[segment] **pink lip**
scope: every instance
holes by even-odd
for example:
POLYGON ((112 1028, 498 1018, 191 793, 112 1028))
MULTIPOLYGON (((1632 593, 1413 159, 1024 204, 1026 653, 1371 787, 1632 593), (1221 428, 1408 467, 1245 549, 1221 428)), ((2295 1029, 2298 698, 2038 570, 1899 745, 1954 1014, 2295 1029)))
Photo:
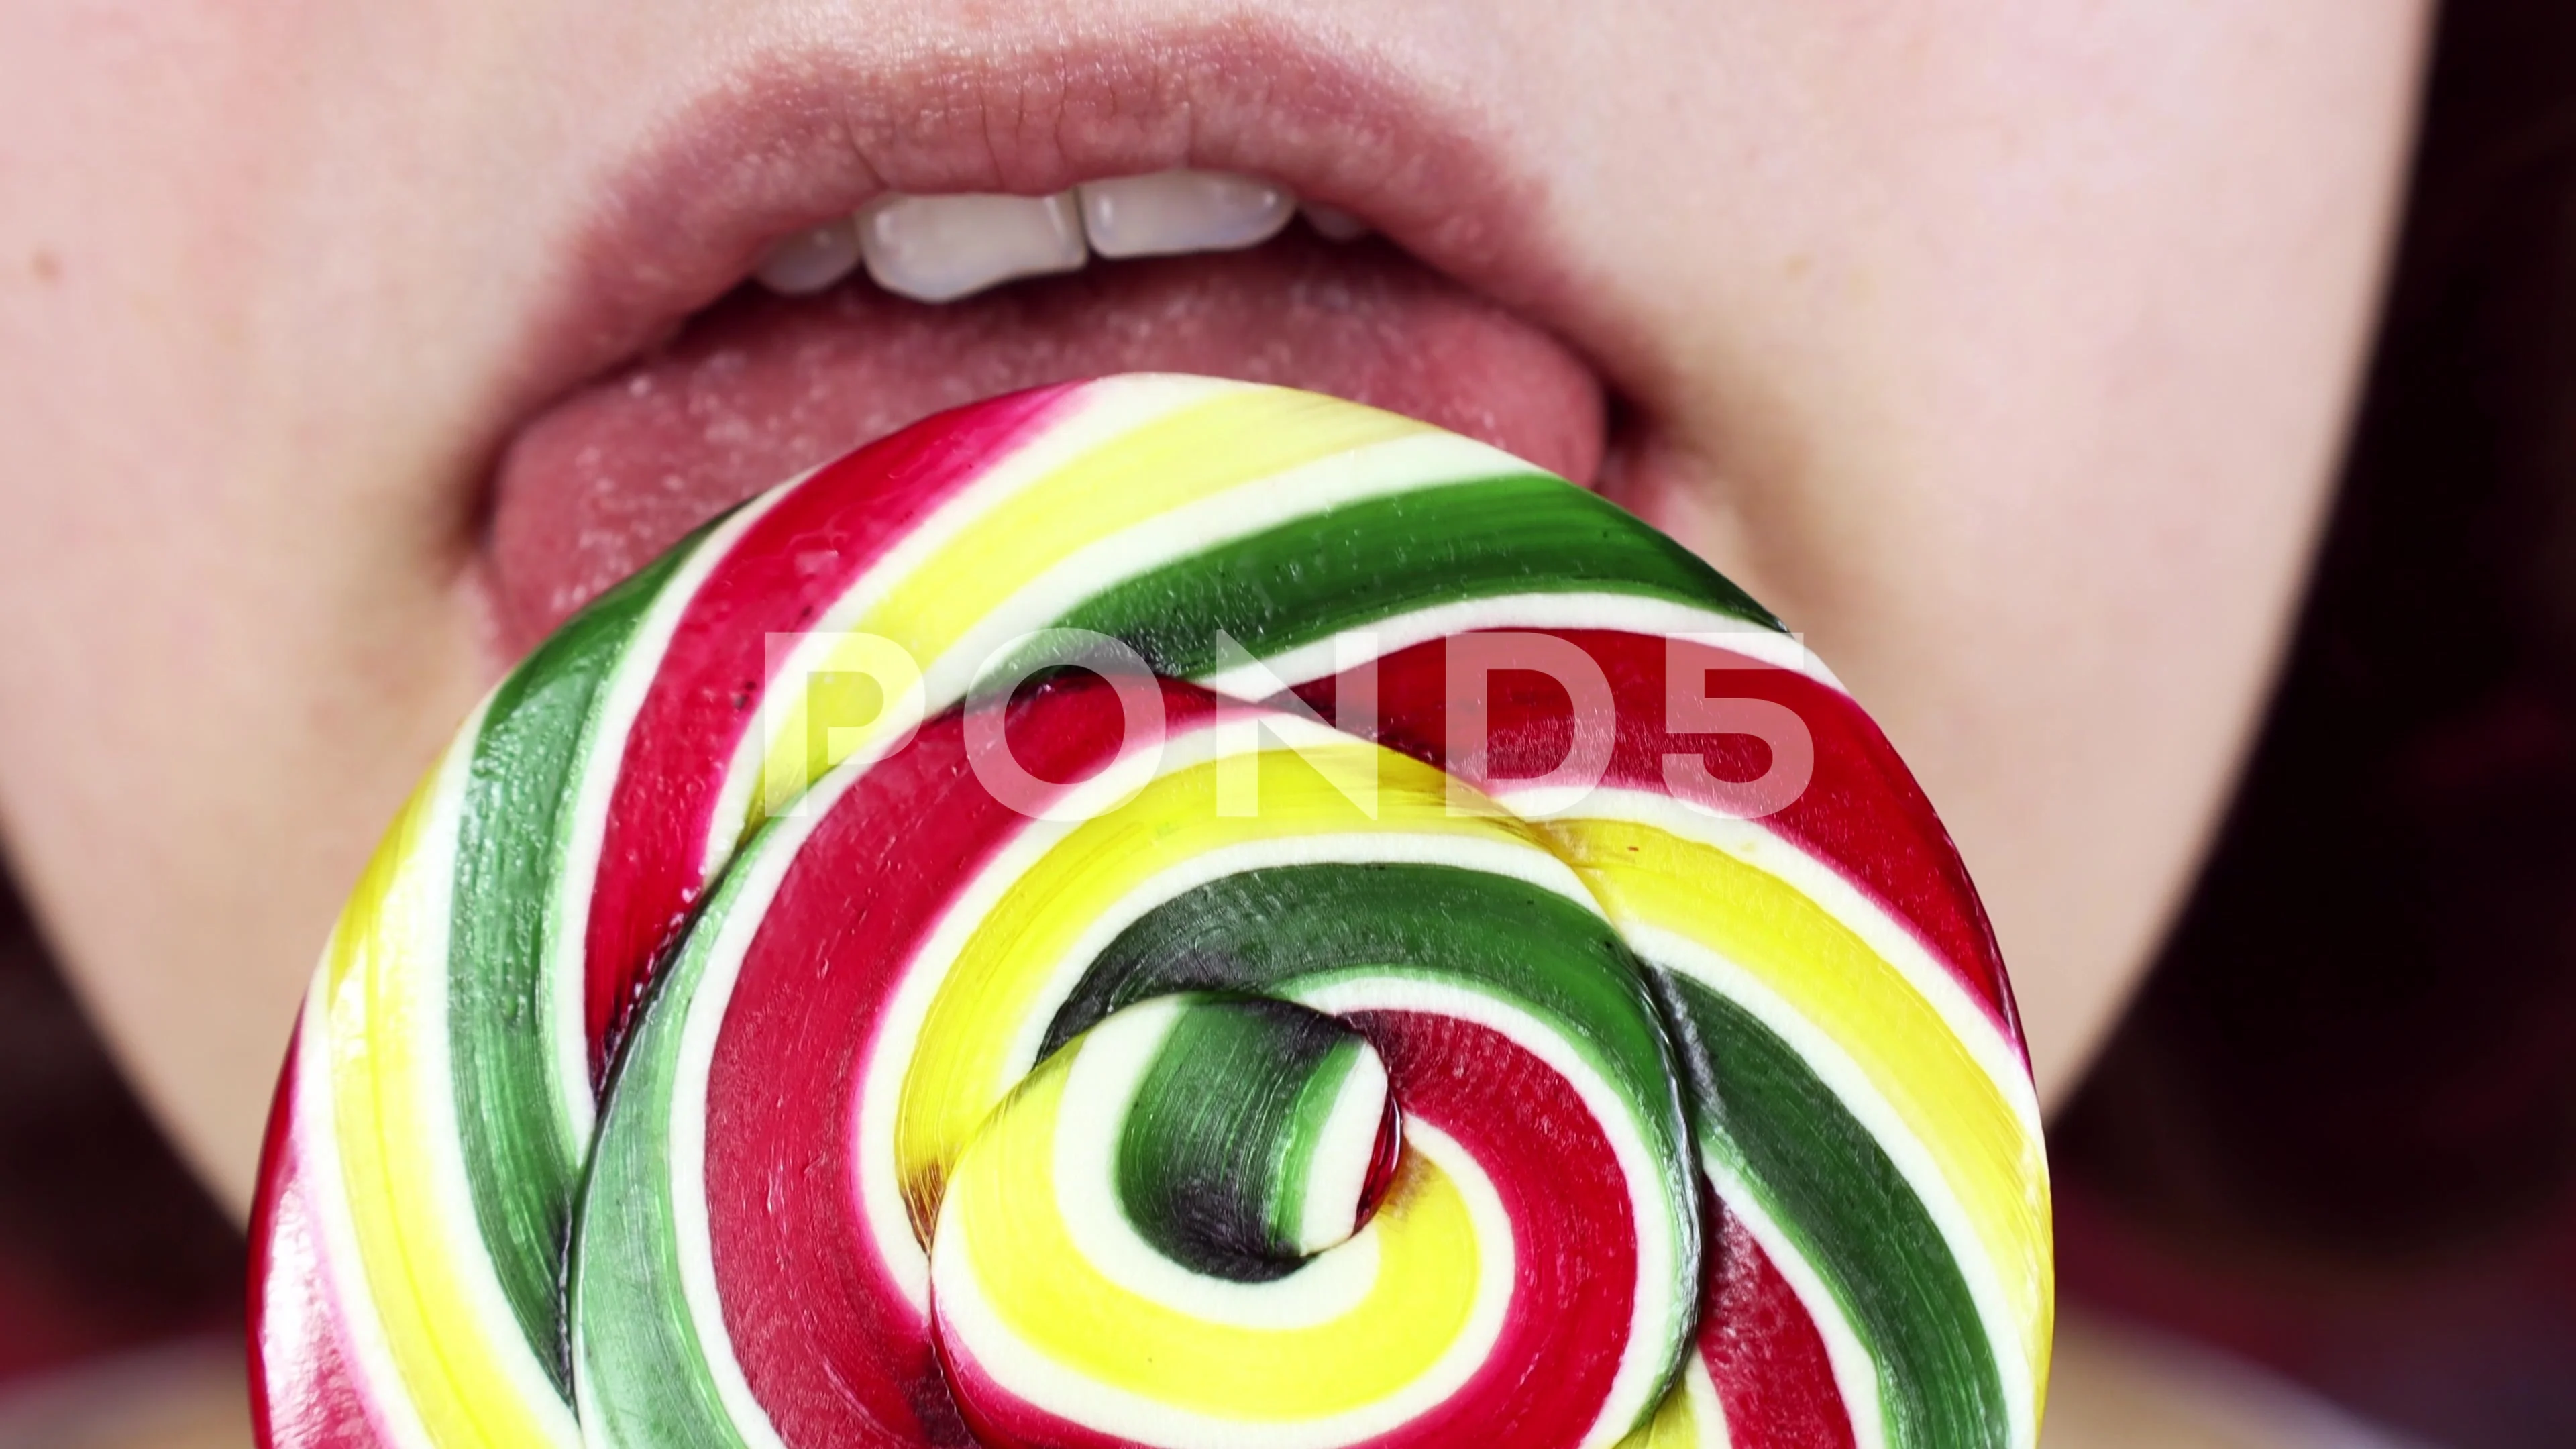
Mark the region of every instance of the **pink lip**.
MULTIPOLYGON (((914 44, 894 66, 853 49, 776 49, 753 54, 674 107, 659 133, 613 171, 590 220, 565 251, 553 304, 541 308, 513 391, 522 427, 573 388, 649 347, 737 286, 771 242, 892 191, 1052 193, 1087 180, 1191 166, 1256 174, 1361 217, 1415 259, 1557 338, 1632 403, 1639 360, 1547 237, 1543 186, 1514 165, 1496 119, 1413 81, 1394 66, 1271 24, 1124 33, 1116 40, 914 44)), ((1611 440, 1621 453, 1638 452, 1632 438, 1611 440)))
POLYGON ((1426 264, 1581 341, 1580 296, 1570 272, 1535 235, 1541 186, 1513 170, 1492 130, 1465 106, 1438 104, 1386 68, 1336 54, 1277 28, 1235 27, 1043 46, 1003 55, 924 49, 892 69, 853 53, 771 54, 748 61, 687 103, 610 185, 592 223, 571 249, 562 304, 539 332, 553 341, 531 377, 561 387, 634 351, 740 282, 770 242, 891 191, 1049 193, 1092 179, 1186 166, 1237 171, 1278 179, 1304 199, 1353 211, 1426 264))

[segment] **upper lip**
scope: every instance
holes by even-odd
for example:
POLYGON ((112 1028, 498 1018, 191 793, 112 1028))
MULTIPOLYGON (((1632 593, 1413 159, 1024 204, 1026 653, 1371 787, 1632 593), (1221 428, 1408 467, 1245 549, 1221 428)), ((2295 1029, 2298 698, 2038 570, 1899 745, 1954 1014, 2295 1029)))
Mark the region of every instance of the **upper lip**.
POLYGON ((652 137, 615 159, 545 291, 507 394, 518 417, 646 347, 743 280, 771 242, 889 192, 1047 194, 1090 180, 1186 167, 1261 175, 1312 201, 1352 212, 1425 263, 1556 333, 1619 388, 1624 361, 1611 344, 1619 334, 1569 261, 1550 247, 1543 186, 1512 157, 1495 108, 1456 98, 1341 40, 1329 44, 1282 21, 1021 41, 1005 35, 901 47, 898 59, 806 38, 735 62, 678 103, 652 137))

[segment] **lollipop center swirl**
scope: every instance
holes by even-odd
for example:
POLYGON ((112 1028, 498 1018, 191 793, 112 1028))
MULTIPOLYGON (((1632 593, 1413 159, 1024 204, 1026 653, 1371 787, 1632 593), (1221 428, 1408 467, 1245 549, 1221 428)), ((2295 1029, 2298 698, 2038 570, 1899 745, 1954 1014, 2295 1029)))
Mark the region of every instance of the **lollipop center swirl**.
MULTIPOLYGON (((1386 1065, 1362 1033, 1334 1018, 1289 1002, 1233 992, 1183 992, 1157 996, 1114 1012, 1052 1054, 995 1112, 958 1162, 950 1192, 996 1191, 1014 1214, 1061 1214, 1065 1233, 1134 1288, 1150 1296, 1171 1270, 1233 1284, 1265 1284, 1286 1278, 1358 1234, 1393 1180, 1403 1143, 1386 1065), (1162 1261, 1138 1273, 1142 1252, 1162 1261)), ((938 1232, 974 1235, 979 1225, 943 1212, 938 1232)))

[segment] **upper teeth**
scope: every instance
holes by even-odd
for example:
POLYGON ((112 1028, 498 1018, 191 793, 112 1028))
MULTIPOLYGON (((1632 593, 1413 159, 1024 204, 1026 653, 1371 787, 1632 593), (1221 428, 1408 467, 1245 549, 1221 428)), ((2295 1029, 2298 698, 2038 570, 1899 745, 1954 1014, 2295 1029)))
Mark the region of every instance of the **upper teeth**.
POLYGON ((1091 248, 1106 257, 1127 257, 1250 247, 1276 234, 1295 213, 1296 199, 1281 187, 1228 173, 1172 171, 1091 183, 1078 187, 1083 225, 1091 248))
MULTIPOLYGON (((883 197, 853 217, 828 222, 775 244, 754 271, 756 279, 773 291, 796 296, 832 287, 863 261, 870 277, 888 291, 924 302, 951 301, 1014 278, 1079 269, 1092 251, 1111 258, 1250 248, 1277 233, 1298 211, 1297 199, 1283 188, 1253 178, 1221 172, 1172 171, 1094 182, 1044 198, 985 194, 883 197)), ((1345 234, 1346 228, 1318 226, 1330 234, 1345 234)))
POLYGON ((1085 242, 1072 193, 1037 198, 984 194, 885 198, 859 214, 860 247, 870 276, 887 290, 925 302, 949 301, 1015 277, 1079 269, 1086 260, 1085 242))

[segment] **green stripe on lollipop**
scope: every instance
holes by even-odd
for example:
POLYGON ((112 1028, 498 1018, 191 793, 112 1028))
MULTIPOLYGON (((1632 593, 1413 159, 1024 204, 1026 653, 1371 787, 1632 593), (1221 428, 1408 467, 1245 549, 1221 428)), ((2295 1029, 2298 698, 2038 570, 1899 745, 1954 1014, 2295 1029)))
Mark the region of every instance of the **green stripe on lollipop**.
POLYGON ((1681 1020, 1703 1146, 1744 1184, 1821 1280, 1873 1359, 1886 1442, 1895 1449, 2006 1445, 2013 1436, 1990 1334, 1982 1323, 1952 1248, 1884 1148, 1789 1045, 1741 1006, 1694 981, 1667 974, 1667 995, 1681 1020))
POLYGON ((564 860, 564 839, 598 697, 646 610, 690 548, 682 545, 623 582, 557 630, 495 690, 469 771, 454 878, 449 1037, 461 1149, 482 1237, 504 1292, 534 1354, 569 1397, 559 1298, 572 1196, 587 1148, 560 1105, 566 1093, 589 1094, 589 1081, 559 1082, 546 1010, 547 913, 564 860))
POLYGON ((1229 634, 1256 657, 1267 657, 1402 614, 1489 597, 1538 593, 1608 593, 1665 601, 1713 611, 1776 632, 1781 623, 1697 556, 1601 497, 1550 475, 1525 474, 1443 485, 1331 507, 1136 576, 1101 592, 1062 616, 1057 627, 1108 634, 1133 646, 1159 675, 1196 678, 1229 662, 1219 633, 1229 634))
MULTIPOLYGON (((1121 1206, 1141 1237, 1173 1261, 1197 1271, 1239 1282, 1270 1281, 1294 1271, 1321 1245, 1303 1242, 1317 1154, 1337 1145, 1326 1140, 1342 1095, 1365 1051, 1363 1040, 1351 1027, 1289 1003, 1249 996, 1190 996, 1139 1083, 1120 1135, 1115 1172, 1121 1206)), ((1357 1201, 1341 1205, 1345 1233, 1353 1224, 1357 1201)), ((1362 1127, 1373 1140, 1378 1122, 1374 1112, 1362 1127)))

